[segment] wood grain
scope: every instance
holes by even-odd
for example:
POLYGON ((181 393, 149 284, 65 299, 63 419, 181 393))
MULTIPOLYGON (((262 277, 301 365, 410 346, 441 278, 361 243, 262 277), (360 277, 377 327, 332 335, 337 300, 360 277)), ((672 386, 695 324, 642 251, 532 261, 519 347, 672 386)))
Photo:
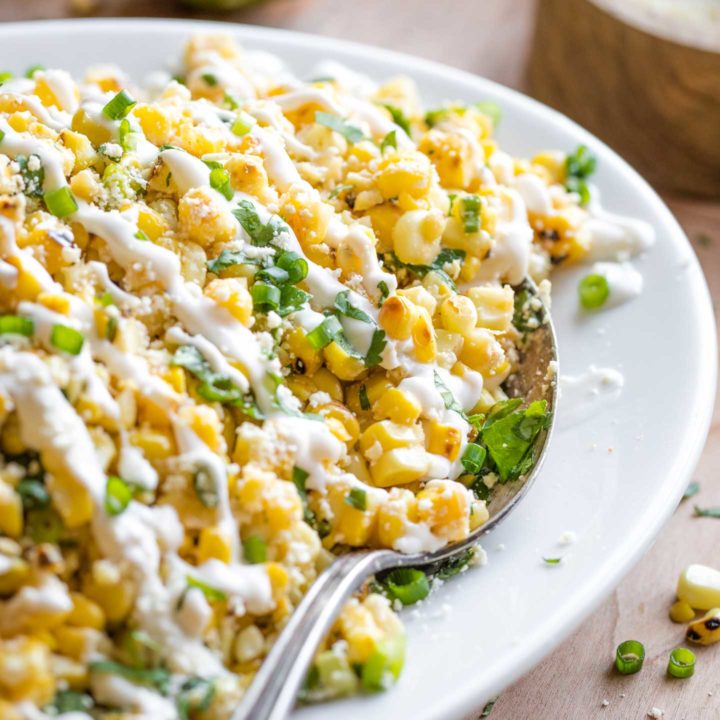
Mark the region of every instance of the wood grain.
POLYGON ((537 27, 529 68, 529 87, 532 94, 581 123, 615 148, 650 179, 668 189, 720 199, 720 54, 674 43, 630 26, 588 0, 540 0, 537 27))
MULTIPOLYGON (((554 655, 500 696, 490 720, 641 720, 654 705, 665 710, 666 720, 714 720, 720 717, 720 647, 700 651, 697 675, 689 681, 668 681, 664 674, 666 651, 682 641, 682 628, 667 620, 667 611, 679 568, 694 561, 719 564, 720 520, 692 518, 692 501, 679 507, 653 548, 612 595, 554 655), (615 644, 632 636, 644 638, 650 655, 642 674, 624 679, 608 672, 615 644)), ((303 30, 394 48, 470 70, 521 89, 533 25, 534 0, 393 0, 366 0, 361 5, 353 0, 276 0, 222 17, 233 20, 303 30)), ((720 204, 668 198, 668 202, 694 243, 715 299, 720 299, 720 204)), ((696 501, 703 505, 720 504, 720 415, 716 414, 709 440, 696 474, 703 487, 696 501)), ((100 4, 100 15, 201 16, 183 11, 170 0, 106 0, 100 4)), ((0 1, 0 21, 68 16, 68 0, 0 1)), ((0 67, 4 64, 0 47, 0 67)))

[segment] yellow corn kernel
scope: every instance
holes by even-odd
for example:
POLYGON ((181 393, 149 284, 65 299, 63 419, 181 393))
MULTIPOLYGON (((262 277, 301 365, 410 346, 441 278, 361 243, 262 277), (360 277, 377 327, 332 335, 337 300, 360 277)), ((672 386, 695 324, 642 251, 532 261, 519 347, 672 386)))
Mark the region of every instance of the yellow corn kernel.
POLYGON ((141 449, 146 458, 151 461, 166 459, 176 453, 175 443, 174 438, 169 430, 157 430, 149 428, 144 428, 131 433, 130 442, 141 449))
MULTIPOLYGON (((327 497, 332 510, 333 522, 332 543, 341 542, 355 547, 367 544, 374 530, 378 506, 378 500, 372 492, 366 491, 364 499, 365 503, 365 509, 360 509, 347 502, 353 487, 344 482, 339 482, 329 486, 327 497)), ((360 492, 363 488, 356 488, 355 493, 360 492)))
POLYGON ((318 390, 317 386, 313 383, 312 379, 304 375, 290 375, 287 379, 287 386, 298 399, 303 403, 308 402, 309 398, 318 390))
POLYGON ((312 375, 318 371, 322 364, 322 356, 321 351, 314 348, 307 339, 307 335, 302 328, 297 327, 290 331, 286 337, 287 346, 290 353, 302 361, 305 373, 312 375))
MULTIPOLYGON (((66 527, 75 528, 90 522, 93 512, 93 503, 92 498, 84 483, 80 480, 67 469, 63 468, 57 468, 46 474, 46 484, 54 506, 60 515, 66 527)), ((46 462, 46 467, 50 468, 52 463, 46 462)))
POLYGON ((382 454, 380 458, 372 464, 370 470, 374 485, 378 487, 386 487, 411 483, 423 477, 427 472, 430 464, 430 460, 427 454, 421 447, 400 447, 388 451, 382 454))
POLYGON ((14 298, 19 301, 24 300, 28 300, 33 301, 42 290, 42 285, 32 272, 32 264, 24 257, 20 255, 15 255, 4 258, 6 262, 15 267, 18 271, 15 284, 13 291, 14 298))
POLYGON ((334 341, 324 348, 323 353, 328 369, 341 380, 350 381, 358 379, 366 370, 364 363, 358 358, 352 356, 336 342, 334 341))
POLYGON ((227 309, 240 322, 247 326, 252 318, 253 304, 251 296, 247 286, 247 279, 243 277, 218 278, 209 282, 206 286, 204 291, 207 296, 211 298, 219 305, 227 309))
POLYGON ((101 192, 103 186, 99 181, 97 176, 91 169, 87 168, 75 174, 70 180, 69 184, 71 190, 76 197, 89 203, 94 202, 101 192))
POLYGON ((425 431, 427 448, 428 452, 435 454, 441 455, 452 461, 456 460, 459 454, 462 441, 462 433, 457 427, 440 423, 435 421, 431 421, 427 423, 425 431))
POLYGON ((459 540, 466 537, 469 531, 469 511, 470 507, 468 492, 464 486, 457 482, 438 480, 431 480, 417 495, 417 514, 419 522, 427 524, 433 532, 451 542, 459 540))
POLYGON ((222 425, 217 413, 209 405, 186 405, 181 408, 179 412, 179 416, 210 449, 217 453, 224 452, 225 448, 225 444, 222 425))
POLYGON ((346 407, 339 403, 334 402, 316 407, 317 412, 321 415, 328 421, 334 421, 337 429, 333 431, 339 439, 352 447, 358 439, 360 431, 357 419, 346 407))
POLYGON ((221 528, 216 526, 202 528, 200 532, 197 554, 199 563, 202 563, 212 558, 217 559, 227 564, 231 561, 232 553, 231 542, 225 531, 221 528))
POLYGON ((397 295, 393 295, 385 300, 379 314, 379 322, 381 326, 391 338, 395 339, 404 340, 408 339, 411 335, 417 308, 414 303, 407 298, 397 295))
POLYGON ((477 313, 477 325, 482 328, 503 332, 509 329, 512 322, 514 310, 514 292, 508 284, 503 287, 483 286, 472 287, 468 292, 468 296, 475 306, 477 313))
POLYGON ((103 629, 105 624, 105 617, 102 609, 99 605, 82 594, 77 592, 71 592, 70 595, 73 605, 72 609, 65 621, 69 626, 93 628, 99 630, 103 629))
POLYGON ((99 147, 102 144, 112 141, 112 133, 110 129, 92 119, 82 107, 73 115, 71 126, 73 130, 82 135, 86 136, 95 147, 99 147))
POLYGON ((477 324, 478 315, 475 305, 470 298, 460 295, 454 295, 445 299, 442 303, 440 311, 442 323, 445 329, 463 335, 471 331, 477 324))
POLYGON ((694 619, 696 614, 694 609, 686 602, 678 599, 671 607, 669 611, 670 618, 673 622, 680 623, 686 623, 694 619))
MULTIPOLYGON (((372 454, 374 446, 379 445, 382 451, 386 451, 397 448, 419 445, 423 442, 423 431, 419 424, 409 425, 395 423, 389 420, 383 420, 372 424, 361 434, 359 441, 360 448, 365 455, 372 454)), ((370 457, 372 461, 378 458, 370 457)))
POLYGON ((20 711, 15 709, 15 708, 11 703, 4 700, 0 699, 0 716, 5 720, 23 720, 24 716, 20 711))
POLYGON ((25 451, 25 446, 22 440, 20 433, 19 423, 17 415, 13 413, 7 418, 0 431, 0 439, 3 451, 10 455, 18 455, 25 451))
POLYGON ((506 360, 504 350, 498 342, 492 332, 484 328, 475 328, 465 336, 463 347, 459 359, 469 367, 479 372, 486 377, 494 376, 499 374, 506 368, 506 360))
POLYGON ((714 568, 698 564, 691 564, 684 569, 679 577, 676 592, 678 598, 687 602, 694 608, 704 610, 720 606, 720 571, 714 568))
POLYGON ((393 249, 392 232, 395 225, 401 214, 401 210, 394 205, 386 203, 369 208, 366 214, 370 219, 372 224, 372 228, 378 240, 378 252, 388 252, 393 249))
POLYGON ((487 522, 489 518, 489 512, 485 501, 479 500, 474 500, 471 504, 470 510, 469 525, 470 532, 474 530, 487 522))
POLYGON ((720 608, 712 608, 701 618, 689 624, 686 634, 686 637, 689 641, 703 645, 710 645, 720 641, 720 608))
POLYGON ((245 154, 232 154, 224 166, 230 175, 232 187, 236 190, 258 198, 262 201, 269 199, 271 194, 269 181, 261 158, 255 155, 245 154))
POLYGON ((353 597, 344 607, 338 620, 338 625, 342 635, 348 643, 348 659, 350 663, 364 663, 369 657, 383 636, 383 630, 378 627, 372 614, 366 606, 353 597))
MULTIPOLYGON (((59 98, 54 92, 52 87, 44 77, 40 76, 36 81, 35 85, 34 94, 38 96, 43 104, 47 106, 53 106, 60 110, 67 111, 71 109, 62 103, 62 97, 59 98)), ((79 92, 73 81, 71 87, 71 94, 76 102, 80 100, 79 92)))
POLYGON ((336 402, 343 402, 343 388, 340 380, 336 377, 326 368, 321 368, 312 375, 312 381, 318 391, 325 392, 336 402))
POLYGON ((398 290, 397 293, 400 296, 405 297, 412 301, 415 305, 426 309, 431 316, 435 313, 437 306, 437 301, 433 295, 422 285, 419 285, 398 290))
POLYGON ((12 538, 19 538, 22 534, 24 525, 22 501, 19 494, 16 493, 12 487, 4 482, 0 482, 0 533, 4 534, 12 538))
POLYGON ((477 175, 477 168, 484 164, 485 158, 481 147, 476 143, 471 142, 467 137, 456 132, 445 132, 436 128, 431 128, 423 137, 418 149, 430 157, 444 187, 467 189, 477 175))
POLYGON ((277 620, 282 618, 289 614, 290 608, 287 596, 288 588, 290 580, 287 569, 281 565, 275 562, 270 562, 265 565, 272 592, 273 598, 276 604, 276 608, 273 614, 273 619, 277 620))
POLYGON ((56 293, 41 292, 37 298, 37 302, 52 311, 60 314, 69 315, 70 311, 70 296, 56 293))
POLYGON ((414 264, 429 265, 434 261, 440 250, 442 234, 445 226, 446 219, 439 210, 415 210, 405 213, 394 226, 392 233, 394 252, 402 262, 414 264))
MULTIPOLYGON (((0 595, 9 595, 15 593, 28 579, 30 572, 30 568, 27 562, 18 558, 7 558, 8 567, 4 572, 0 573, 0 595)), ((0 532, 5 532, 1 527, 0 532)))
POLYGON ((416 522, 416 502, 414 494, 410 490, 395 487, 390 490, 389 498, 379 507, 377 523, 377 532, 379 544, 384 547, 394 547, 397 540, 406 535, 408 522, 416 522))
POLYGON ((533 165, 538 165, 544 169, 552 182, 559 183, 564 183, 566 175, 566 170, 565 157, 564 153, 556 151, 544 151, 535 155, 531 160, 533 165))
POLYGON ((181 199, 178 206, 178 228, 189 239, 204 248, 216 243, 226 243, 233 239, 237 231, 237 222, 229 211, 223 198, 219 196, 217 192, 205 187, 191 188, 181 199))
POLYGON ((325 237, 329 223, 334 214, 334 210, 332 206, 322 201, 317 193, 310 193, 302 184, 294 183, 282 197, 280 201, 281 215, 292 229, 304 249, 322 242, 325 237))
POLYGON ((422 408, 420 404, 416 398, 408 393, 398 388, 390 387, 381 396, 372 406, 373 414, 379 419, 387 418, 396 423, 410 425, 416 422, 420 415, 422 408))
POLYGON ((182 367, 173 366, 175 367, 169 367, 162 375, 162 379, 166 382, 179 394, 183 394, 187 393, 187 377, 182 367))
POLYGON ((142 231, 151 241, 155 241, 169 229, 167 223, 161 214, 148 207, 143 207, 138 213, 138 229, 142 231))
POLYGON ((427 157, 418 152, 411 155, 404 155, 396 154, 388 155, 380 161, 375 178, 376 184, 385 199, 398 198, 405 196, 413 198, 420 198, 428 194, 431 184, 432 171, 430 162, 427 157))
POLYGON ((0 693, 3 698, 12 702, 30 701, 39 706, 47 704, 54 695, 55 685, 50 666, 50 650, 47 645, 34 638, 23 636, 4 641, 0 640, 0 693))
POLYGON ((53 636, 57 647, 57 651, 68 657, 78 660, 85 659, 92 648, 96 647, 98 638, 102 637, 99 631, 95 629, 87 627, 79 627, 64 625, 53 629, 53 636))
POLYGON ((100 606, 109 622, 119 622, 127 616, 132 608, 135 598, 135 588, 125 577, 112 578, 96 577, 100 573, 94 572, 83 581, 83 593, 100 606))
POLYGON ((61 131, 60 138, 66 147, 70 149, 75 157, 75 162, 73 168, 73 174, 77 173, 91 166, 97 159, 97 155, 89 139, 85 135, 66 129, 61 131))
POLYGON ((276 534, 287 530, 293 525, 300 522, 303 513, 302 502, 294 484, 275 479, 268 494, 263 500, 263 512, 271 534, 276 534))
POLYGON ((418 361, 423 362, 431 362, 437 357, 437 346, 434 329, 430 315, 425 308, 418 308, 412 326, 412 338, 414 346, 414 354, 418 361))

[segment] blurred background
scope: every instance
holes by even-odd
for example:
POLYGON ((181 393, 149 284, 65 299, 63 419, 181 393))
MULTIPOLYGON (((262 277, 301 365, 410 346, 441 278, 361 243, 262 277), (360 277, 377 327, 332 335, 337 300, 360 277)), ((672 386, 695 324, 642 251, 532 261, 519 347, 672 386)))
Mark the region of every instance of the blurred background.
MULTIPOLYGON (((720 294, 720 0, 399 0, 186 0, 0 0, 0 22, 71 17, 143 16, 206 19, 273 26, 368 43, 446 63, 521 90, 568 114, 616 149, 656 187, 681 222, 703 265, 714 299, 720 294)), ((629 637, 653 638, 653 643, 669 647, 676 642, 677 628, 666 619, 678 571, 693 561, 717 566, 720 520, 693 517, 692 502, 681 504, 653 548, 598 611, 557 652, 500 697, 493 707, 478 708, 472 720, 492 714, 492 720, 603 718, 617 720, 644 718, 653 707, 663 708, 666 720, 720 718, 720 656, 706 664, 703 676, 684 683, 668 681, 663 672, 646 672, 631 681, 610 671, 611 655, 617 643, 629 637)), ((720 505, 720 432, 717 410, 710 437, 694 478, 700 483, 699 505, 720 505)))

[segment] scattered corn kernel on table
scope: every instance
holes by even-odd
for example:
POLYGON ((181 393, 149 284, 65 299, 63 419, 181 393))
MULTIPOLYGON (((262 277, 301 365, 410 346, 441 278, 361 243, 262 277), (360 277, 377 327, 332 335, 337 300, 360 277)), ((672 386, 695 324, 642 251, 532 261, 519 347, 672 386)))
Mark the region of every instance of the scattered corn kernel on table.
MULTIPOLYGON (((500 696, 492 710, 492 720, 513 720, 519 718, 605 718, 615 720, 646 717, 653 707, 663 710, 666 720, 720 717, 720 647, 697 648, 698 662, 693 681, 675 682, 664 673, 669 651, 682 643, 684 626, 671 623, 667 617, 679 571, 691 562, 718 566, 717 547, 720 536, 720 519, 693 517, 693 500, 680 506, 649 553, 594 615, 550 658, 500 696), (647 654, 644 673, 639 676, 620 676, 610 668, 616 644, 631 637, 643 639, 647 654)), ((360 6, 352 0, 273 0, 220 16, 184 9, 171 0, 29 0, 0 4, 0 21, 63 17, 83 12, 101 16, 129 16, 204 17, 275 26, 329 35, 379 45, 445 62, 522 90, 532 36, 535 0, 485 0, 481 2, 418 0, 367 0, 360 6)), ((665 197, 691 239, 707 276, 713 297, 720 297, 720 202, 703 202, 665 197)), ((698 505, 720 505, 720 429, 717 412, 707 446, 695 475, 701 486, 698 505)), ((479 707, 472 720, 482 715, 479 707)))

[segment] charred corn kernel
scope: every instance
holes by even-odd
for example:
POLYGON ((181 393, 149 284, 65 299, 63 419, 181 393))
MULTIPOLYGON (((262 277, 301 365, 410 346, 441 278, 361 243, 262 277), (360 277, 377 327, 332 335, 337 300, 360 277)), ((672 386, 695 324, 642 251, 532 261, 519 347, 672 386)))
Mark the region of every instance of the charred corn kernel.
POLYGON ((222 425, 217 413, 209 405, 186 405, 180 409, 179 416, 193 431, 202 441, 206 445, 214 452, 219 453, 224 452, 225 445, 222 425))
POLYGON ((311 345, 307 339, 307 335, 302 328, 295 328, 288 333, 286 340, 289 351, 298 359, 302 361, 302 368, 296 366, 296 370, 312 375, 318 371, 322 364, 322 353, 311 345))
POLYGON ((226 532, 222 527, 214 526, 201 528, 197 553, 199 562, 202 563, 213 558, 225 563, 230 563, 232 556, 232 552, 231 541, 226 532))
MULTIPOLYGON (((9 595, 15 593, 28 579, 30 572, 30 568, 27 562, 19 558, 4 558, 7 567, 0 574, 0 595, 9 595)), ((1 528, 0 532, 5 532, 1 528)))
POLYGON ((227 207, 225 200, 210 188, 200 187, 191 189, 181 198, 178 207, 178 222, 180 232, 185 234, 187 238, 203 247, 209 246, 215 243, 226 243, 233 239, 237 231, 237 223, 227 207))
POLYGON ((75 158, 73 169, 74 174, 84 170, 94 164, 97 160, 97 155, 89 139, 85 135, 66 129, 61 131, 60 138, 66 147, 71 150, 75 158))
POLYGON ((389 418, 392 422, 400 424, 411 425, 419 418, 422 408, 418 400, 407 392, 394 387, 389 387, 372 406, 373 415, 380 419, 389 418))
POLYGON ((255 155, 247 155, 233 154, 225 164, 226 169, 230 175, 232 187, 239 191, 258 198, 262 201, 269 200, 272 195, 268 178, 262 159, 255 155))
POLYGON ((55 690, 55 684, 50 665, 50 651, 47 645, 32 637, 19 637, 8 640, 0 640, 0 694, 6 699, 12 702, 30 701, 42 706, 51 701, 55 690))
POLYGON ((423 477, 428 471, 430 464, 429 457, 423 449, 416 447, 401 447, 384 452, 377 461, 372 464, 370 469, 374 485, 378 487, 407 484, 423 477))
POLYGON ((466 537, 469 531, 469 515, 470 505, 468 492, 464 486, 456 482, 440 480, 431 480, 417 495, 417 516, 419 521, 428 525, 432 531, 451 542, 466 537))
POLYGON ((181 367, 170 367, 163 373, 162 377, 177 393, 182 394, 187 393, 187 377, 184 371, 181 367))
POLYGON ((427 423, 425 431, 427 451, 431 453, 441 455, 452 461, 456 460, 459 454, 462 441, 462 432, 456 427, 440 423, 435 421, 431 421, 427 423))
POLYGON ((328 421, 333 420, 341 432, 334 432, 339 439, 351 446, 357 442, 360 433, 359 424, 355 416, 346 407, 339 403, 330 403, 316 408, 316 411, 328 421))
POLYGON ((421 362, 431 362, 437 357, 437 346, 434 329, 430 315, 425 308, 418 308, 412 326, 412 330, 411 334, 414 346, 414 351, 416 359, 421 362))
POLYGON ((24 526, 22 501, 20 495, 16 493, 12 487, 4 482, 0 482, 0 533, 4 534, 12 538, 19 538, 22 534, 24 526))
POLYGON ((483 328, 475 328, 469 333, 465 335, 463 347, 459 359, 469 367, 479 372, 486 377, 497 375, 503 370, 506 365, 505 352, 491 331, 483 328))
POLYGON ((400 209, 391 204, 384 204, 369 208, 366 213, 371 221, 373 231, 378 239, 378 252, 386 252, 392 250, 393 244, 392 235, 393 229, 401 214, 400 209))
POLYGON ((378 511, 377 528, 378 539, 381 545, 387 547, 394 547, 397 540, 406 535, 408 522, 414 522, 416 513, 416 502, 414 494, 409 490, 402 488, 392 488, 386 501, 382 503, 378 511))
POLYGON ((72 609, 64 621, 70 626, 93 628, 99 630, 103 628, 105 624, 105 617, 101 607, 83 594, 76 592, 71 592, 70 596, 72 603, 72 609))
POLYGON ((324 348, 323 353, 328 369, 341 380, 350 381, 355 380, 361 376, 366 370, 365 366, 362 360, 349 354, 341 345, 334 341, 324 348))
POLYGON ((702 610, 706 610, 716 607, 720 607, 720 571, 704 565, 692 564, 685 568, 679 576, 676 593, 678 598, 688 603, 691 607, 702 610))
POLYGON ((485 158, 480 145, 472 142, 465 136, 455 132, 444 132, 436 128, 432 128, 423 137, 418 149, 430 157, 437 171, 443 185, 447 187, 467 189, 477 176, 477 168, 484 164, 485 158))
POLYGON ((477 325, 478 315, 475 305, 471 299, 462 295, 454 295, 447 298, 442 302, 440 310, 442 323, 445 329, 463 335, 469 332, 477 325))
POLYGON ((398 295, 393 295, 385 300, 379 314, 379 322, 381 326, 391 338, 402 340, 408 339, 411 335, 417 308, 409 299, 398 295))
POLYGON ((312 375, 312 382, 318 391, 325 392, 336 402, 342 402, 343 398, 343 388, 340 380, 336 377, 326 368, 321 368, 312 375))
MULTIPOLYGON (((92 498, 87 488, 80 479, 66 469, 60 468, 46 474, 46 484, 52 500, 53 505, 62 518, 64 525, 69 528, 75 528, 90 522, 93 512, 93 503, 92 498)), ((51 467, 50 463, 46 463, 46 467, 51 467)))
POLYGON ((205 294, 230 312, 232 316, 245 325, 249 325, 252 316, 253 306, 252 298, 248 290, 246 278, 242 277, 234 278, 220 278, 210 281, 205 288, 205 294))
POLYGON ((430 265, 438 255, 441 244, 441 238, 445 224, 445 218, 439 210, 413 210, 403 215, 394 226, 392 233, 394 252, 402 262, 411 264, 430 265))
POLYGON ((669 615, 672 621, 678 623, 686 623, 694 619, 696 614, 692 607, 686 602, 678 599, 670 608, 669 615))
POLYGON ((416 306, 424 308, 431 316, 435 313, 437 306, 437 301, 433 295, 422 285, 417 285, 410 288, 398 289, 397 294, 402 297, 405 297, 412 301, 416 306))
MULTIPOLYGON (((360 448, 367 457, 369 451, 372 455, 372 449, 377 445, 384 451, 402 447, 408 447, 414 445, 420 445, 423 441, 423 431, 419 424, 408 425, 396 423, 389 420, 383 420, 372 424, 361 434, 359 441, 360 448)), ((371 460, 378 459, 370 457, 371 460)))
POLYGON ((148 460, 153 461, 166 459, 175 453, 175 442, 170 432, 163 430, 157 430, 149 428, 145 428, 131 433, 130 438, 130 442, 141 449, 148 460))
POLYGON ((310 398, 318 389, 311 378, 304 375, 290 375, 287 379, 287 386, 300 401, 304 403, 308 402, 310 398))
POLYGON ((489 512, 485 501, 479 500, 473 500, 470 506, 469 529, 472 531, 485 524, 489 519, 489 512))
POLYGON ((497 331, 506 331, 511 326, 514 310, 514 294, 510 285, 502 287, 480 286, 472 288, 468 291, 468 296, 474 304, 477 312, 477 326, 497 331))
POLYGON ((712 608, 701 618, 689 624, 686 634, 686 638, 690 641, 703 645, 710 645, 720 641, 720 608, 712 608))

